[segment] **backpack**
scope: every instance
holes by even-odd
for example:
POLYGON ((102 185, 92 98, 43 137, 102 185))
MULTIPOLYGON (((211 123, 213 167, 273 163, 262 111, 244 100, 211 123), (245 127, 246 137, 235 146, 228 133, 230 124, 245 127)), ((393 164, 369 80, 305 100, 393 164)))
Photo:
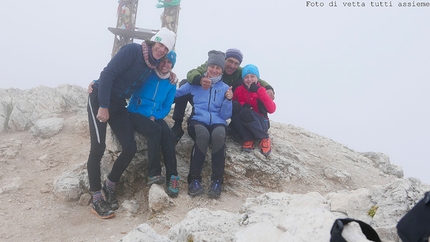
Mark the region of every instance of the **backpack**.
POLYGON ((376 231, 368 224, 362 221, 349 218, 344 218, 346 219, 336 219, 332 227, 331 231, 331 235, 330 242, 348 242, 343 238, 342 233, 343 229, 345 225, 351 222, 357 222, 359 225, 363 233, 369 241, 370 240, 377 242, 381 242, 381 241, 376 231))
POLYGON ((398 235, 403 242, 427 242, 430 236, 430 192, 426 192, 424 198, 419 201, 413 208, 400 219, 396 227, 398 235))

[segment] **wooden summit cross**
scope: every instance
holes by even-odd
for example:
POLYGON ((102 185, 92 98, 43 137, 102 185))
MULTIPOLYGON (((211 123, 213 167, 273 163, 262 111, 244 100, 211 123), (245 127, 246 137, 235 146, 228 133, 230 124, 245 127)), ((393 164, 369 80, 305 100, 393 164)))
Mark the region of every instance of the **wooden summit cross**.
MULTIPOLYGON (((112 32, 115 36, 111 57, 113 57, 122 46, 133 42, 133 39, 137 39, 144 40, 152 37, 158 30, 139 28, 136 27, 136 20, 138 4, 138 0, 119 0, 119 3, 117 13, 118 18, 116 28, 108 27, 108 30, 112 32)), ((160 17, 162 23, 160 27, 165 27, 177 33, 180 4, 180 0, 158 0, 157 8, 164 8, 164 10, 160 17)))

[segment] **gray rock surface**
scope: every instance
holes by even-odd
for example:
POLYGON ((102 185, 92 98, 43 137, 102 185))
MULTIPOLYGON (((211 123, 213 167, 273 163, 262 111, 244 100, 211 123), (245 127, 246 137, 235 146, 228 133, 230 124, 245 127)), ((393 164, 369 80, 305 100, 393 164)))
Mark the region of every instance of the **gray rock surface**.
POLYGON ((46 119, 39 119, 35 122, 34 126, 30 129, 30 133, 34 136, 44 138, 49 138, 60 132, 64 125, 64 119, 62 118, 48 118, 46 119))
MULTIPOLYGON (((205 197, 191 198, 186 194, 189 159, 193 141, 186 133, 176 147, 179 174, 182 178, 179 197, 172 199, 165 194, 163 186, 147 187, 147 151, 145 138, 139 134, 135 135, 138 146, 138 152, 125 172, 117 186, 120 204, 119 213, 124 212, 130 217, 148 215, 147 222, 130 226, 130 231, 119 241, 320 241, 328 241, 330 228, 336 218, 350 217, 364 221, 374 227, 384 241, 399 241, 395 227, 399 219, 419 201, 430 187, 415 178, 404 179, 402 168, 390 163, 389 156, 378 152, 357 152, 337 142, 299 127, 272 121, 270 132, 273 145, 270 157, 262 156, 257 149, 250 153, 242 153, 240 145, 228 136, 226 146, 226 157, 225 180, 221 200, 212 200, 205 197), (239 201, 244 201, 238 210, 231 209, 239 201), (172 219, 172 214, 182 215, 172 219)), ((47 152, 30 161, 41 170, 56 169, 58 164, 70 162, 76 165, 71 169, 59 172, 52 184, 52 192, 57 199, 65 203, 88 204, 90 198, 85 156, 89 150, 82 151, 83 155, 73 155, 66 148, 74 143, 73 136, 61 150, 49 150, 71 135, 61 137, 61 133, 74 134, 89 140, 86 107, 87 95, 82 87, 64 85, 57 88, 39 87, 23 91, 15 89, 0 90, 0 132, 30 132, 38 148, 47 152)), ((9 170, 0 170, 0 179, 20 165, 13 163, 22 151, 22 139, 4 139, 0 144, 0 163, 9 170)), ((102 179, 106 177, 121 149, 112 133, 108 129, 107 148, 101 163, 102 179)), ((15 194, 22 190, 23 177, 17 176, 2 183, 0 194, 15 194)), ((206 189, 210 183, 210 155, 209 151, 203 171, 203 185, 206 189)), ((349 236, 361 237, 359 231, 351 224, 349 236)), ((40 192, 45 193, 50 190, 42 187, 40 192)), ((171 115, 165 120, 171 124, 171 115)), ((187 114, 191 113, 188 106, 187 114)))

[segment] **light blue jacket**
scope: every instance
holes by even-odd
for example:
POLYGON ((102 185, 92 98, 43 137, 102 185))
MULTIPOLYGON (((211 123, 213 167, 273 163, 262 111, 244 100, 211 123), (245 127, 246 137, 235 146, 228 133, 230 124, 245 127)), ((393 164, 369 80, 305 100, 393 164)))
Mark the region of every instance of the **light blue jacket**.
POLYGON ((193 96, 193 101, 194 105, 192 113, 190 119, 202 122, 208 125, 218 124, 222 124, 227 125, 226 120, 230 118, 232 114, 232 101, 225 98, 225 93, 230 87, 221 80, 211 85, 210 89, 204 90, 201 86, 193 85, 188 84, 190 83, 185 83, 184 85, 177 89, 175 97, 178 97, 190 94, 193 96))
POLYGON ((146 81, 142 84, 140 88, 136 89, 130 99, 128 107, 128 111, 132 113, 138 113, 148 118, 152 116, 156 119, 162 119, 166 117, 171 110, 171 106, 174 100, 176 89, 176 85, 172 85, 169 79, 160 79, 156 73, 153 71, 146 81))

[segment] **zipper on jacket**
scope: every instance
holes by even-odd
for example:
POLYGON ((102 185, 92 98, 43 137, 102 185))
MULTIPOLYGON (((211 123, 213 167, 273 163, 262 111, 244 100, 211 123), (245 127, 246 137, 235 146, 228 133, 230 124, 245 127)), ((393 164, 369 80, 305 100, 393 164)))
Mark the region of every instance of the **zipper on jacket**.
POLYGON ((211 126, 212 122, 212 116, 210 111, 210 107, 212 92, 213 87, 211 85, 210 90, 210 92, 208 106, 208 111, 210 120, 209 123, 211 126))
POLYGON ((160 82, 160 78, 158 78, 157 84, 155 89, 154 94, 152 98, 153 104, 153 106, 151 110, 151 116, 154 112, 154 110, 156 106, 156 102, 154 101, 157 95, 159 87, 160 82))
POLYGON ((158 78, 157 85, 156 86, 152 100, 153 102, 155 98, 158 91, 159 86, 160 82, 160 78, 158 78))
POLYGON ((251 106, 252 107, 251 97, 251 93, 248 89, 247 91, 247 96, 248 102, 251 106))

